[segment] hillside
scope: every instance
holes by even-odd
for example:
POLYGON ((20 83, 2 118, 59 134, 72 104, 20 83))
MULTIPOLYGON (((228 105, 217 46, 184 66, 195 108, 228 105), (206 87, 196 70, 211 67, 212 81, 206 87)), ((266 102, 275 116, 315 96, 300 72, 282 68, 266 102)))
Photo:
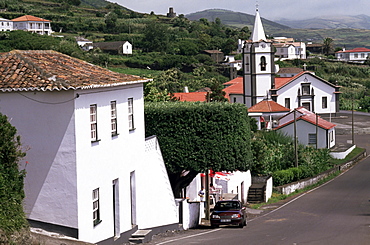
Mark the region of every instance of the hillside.
POLYGON ((281 24, 286 25, 292 28, 301 29, 344 29, 348 28, 357 29, 370 29, 370 17, 366 15, 349 16, 343 15, 338 15, 334 16, 324 16, 310 19, 300 20, 293 20, 285 19, 277 20, 276 22, 281 24))
MULTIPOLYGON (((210 21, 214 21, 217 17, 220 19, 222 24, 239 28, 246 26, 250 29, 254 28, 253 27, 254 21, 254 15, 247 14, 239 12, 229 11, 231 10, 213 9, 209 9, 211 10, 206 10, 194 13, 188 14, 184 16, 190 20, 198 20, 202 18, 206 18, 210 21)), ((262 18, 262 20, 266 33, 273 32, 279 30, 286 29, 290 29, 290 27, 262 18)))

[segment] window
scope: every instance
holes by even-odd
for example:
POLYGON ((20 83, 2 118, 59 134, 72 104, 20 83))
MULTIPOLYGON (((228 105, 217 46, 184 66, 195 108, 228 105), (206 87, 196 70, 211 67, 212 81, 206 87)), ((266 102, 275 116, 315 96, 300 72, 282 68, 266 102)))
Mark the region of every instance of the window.
POLYGON ((33 23, 30 23, 30 29, 33 29, 33 23))
POLYGON ((262 56, 260 60, 261 64, 260 62, 261 67, 261 71, 266 71, 266 65, 267 65, 265 56, 262 56))
POLYGON ((90 105, 90 115, 91 133, 91 142, 98 141, 97 128, 97 106, 95 103, 94 105, 90 105))
POLYGON ((285 98, 285 107, 290 109, 290 98, 285 98))
POLYGON ((94 190, 93 190, 92 194, 93 210, 93 222, 94 226, 99 225, 97 224, 101 223, 100 217, 100 213, 99 196, 99 188, 94 190))
POLYGON ((331 131, 329 134, 330 143, 331 142, 335 141, 334 140, 334 131, 331 131))
POLYGON ((310 95, 310 84, 302 84, 302 95, 310 95))
POLYGON ((354 54, 354 58, 358 58, 358 54, 356 54, 358 53, 354 54))
POLYGON ((133 98, 129 98, 128 101, 128 116, 129 126, 129 130, 133 130, 135 129, 134 126, 134 122, 133 105, 133 98))
POLYGON ((116 105, 116 101, 111 101, 111 135, 114 136, 118 135, 117 128, 117 118, 116 105))
POLYGON ((316 144, 316 134, 309 134, 308 137, 309 137, 308 140, 308 144, 312 144, 310 145, 315 144, 316 144))
POLYGON ((365 58, 365 54, 363 53, 361 53, 361 58, 365 58))
POLYGON ((327 97, 322 97, 322 108, 325 109, 327 108, 327 97))

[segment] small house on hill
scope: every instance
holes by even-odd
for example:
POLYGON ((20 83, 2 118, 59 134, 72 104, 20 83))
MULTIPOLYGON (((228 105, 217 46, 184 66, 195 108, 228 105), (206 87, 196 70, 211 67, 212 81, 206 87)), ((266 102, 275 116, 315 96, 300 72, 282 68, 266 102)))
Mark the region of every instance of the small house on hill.
POLYGON ((335 53, 337 60, 349 62, 363 63, 368 59, 370 58, 370 49, 364 48, 357 48, 350 50, 346 50, 344 49, 335 53))
POLYGON ((44 19, 30 15, 26 15, 11 20, 13 23, 13 29, 16 30, 22 30, 31 32, 43 35, 51 35, 52 33, 51 25, 49 20, 44 19))
POLYGON ((224 60, 224 53, 218 50, 203 50, 202 53, 210 56, 214 62, 219 63, 223 62, 224 60))
POLYGON ((104 42, 94 43, 93 46, 94 48, 98 48, 102 50, 110 53, 126 55, 131 55, 132 53, 132 44, 127 41, 116 41, 114 42, 104 42))

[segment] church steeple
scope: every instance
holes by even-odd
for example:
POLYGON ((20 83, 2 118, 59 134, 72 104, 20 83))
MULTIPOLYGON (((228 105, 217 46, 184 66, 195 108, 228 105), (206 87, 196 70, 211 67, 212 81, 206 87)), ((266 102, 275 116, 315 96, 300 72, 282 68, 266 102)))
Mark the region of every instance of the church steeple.
POLYGON ((266 98, 266 92, 273 88, 275 68, 274 61, 274 49, 271 42, 267 40, 258 9, 258 5, 256 5, 256 14, 253 32, 251 38, 245 42, 243 49, 243 69, 244 103, 247 107, 251 107, 266 98))
POLYGON ((251 37, 251 40, 254 42, 258 42, 261 40, 266 41, 266 38, 264 30, 261 19, 258 9, 258 5, 257 3, 256 10, 255 22, 254 24, 253 33, 251 37))

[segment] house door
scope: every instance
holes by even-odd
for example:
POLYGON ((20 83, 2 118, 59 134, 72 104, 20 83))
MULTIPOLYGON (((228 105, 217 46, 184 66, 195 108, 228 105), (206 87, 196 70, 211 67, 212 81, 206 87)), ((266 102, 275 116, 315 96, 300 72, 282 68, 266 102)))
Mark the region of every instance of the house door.
POLYGON ((130 173, 130 190, 131 208, 131 223, 132 225, 136 225, 136 186, 135 175, 135 171, 134 171, 130 173))
POLYGON ((114 179, 112 184, 113 188, 113 211, 114 229, 114 235, 117 239, 120 235, 120 221, 119 216, 120 218, 119 211, 120 211, 119 206, 119 190, 118 179, 114 179))

